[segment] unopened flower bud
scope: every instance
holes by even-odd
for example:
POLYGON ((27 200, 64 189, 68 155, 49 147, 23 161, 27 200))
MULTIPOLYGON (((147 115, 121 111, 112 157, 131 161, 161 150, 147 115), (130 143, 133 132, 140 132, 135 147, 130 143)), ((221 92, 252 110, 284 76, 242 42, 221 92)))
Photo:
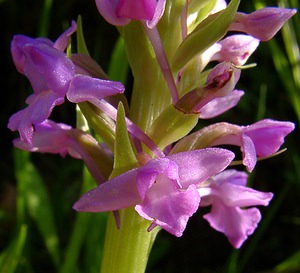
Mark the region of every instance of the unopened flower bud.
POLYGON ((235 19, 231 25, 230 24, 229 30, 234 31, 239 31, 244 32, 257 38, 262 41, 267 41, 274 37, 277 32, 279 31, 286 21, 292 17, 296 13, 296 9, 290 9, 271 7, 268 7, 255 11, 249 14, 241 13, 237 13, 235 19))
POLYGON ((205 86, 195 89, 186 94, 176 103, 175 107, 185 113, 200 113, 202 108, 213 99, 226 96, 230 94, 234 88, 240 76, 240 70, 236 68, 231 64, 227 62, 219 64, 212 69, 207 78, 205 86))
POLYGON ((165 4, 165 0, 155 1, 157 0, 119 0, 115 1, 107 0, 96 0, 96 4, 99 12, 109 23, 120 26, 128 24, 132 20, 145 20, 149 28, 151 28, 155 26, 161 17, 164 11, 165 4))

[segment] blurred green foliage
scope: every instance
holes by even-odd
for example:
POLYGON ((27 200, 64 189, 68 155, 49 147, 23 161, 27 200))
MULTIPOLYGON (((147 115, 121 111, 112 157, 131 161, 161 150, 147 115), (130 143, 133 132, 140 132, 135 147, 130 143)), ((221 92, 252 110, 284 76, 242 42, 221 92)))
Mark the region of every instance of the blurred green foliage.
MULTIPOLYGON (((126 78, 126 64, 119 72, 116 64, 125 58, 121 40, 117 44, 114 55, 113 49, 118 37, 118 32, 98 15, 94 2, 67 0, 63 2, 56 0, 35 1, 2 0, 0 4, 1 65, 0 70, 2 89, 0 124, 1 124, 0 207, 0 273, 25 272, 93 273, 99 272, 105 227, 106 214, 75 213, 71 208, 80 193, 94 186, 93 181, 80 162, 69 158, 62 159, 57 156, 32 154, 14 150, 11 143, 15 135, 6 128, 7 121, 10 115, 24 106, 24 99, 30 92, 29 84, 23 76, 19 75, 13 66, 10 55, 9 47, 13 34, 22 33, 31 36, 45 35, 54 40, 68 24, 81 13, 87 47, 92 57, 116 80, 126 78)), ((213 273, 226 272, 230 273, 259 272, 300 272, 300 177, 299 136, 300 106, 300 69, 299 38, 300 18, 298 13, 271 42, 262 43, 256 53, 251 57, 250 62, 257 63, 257 67, 244 71, 238 88, 246 91, 238 107, 217 119, 243 125, 252 123, 263 118, 294 121, 297 129, 288 137, 285 146, 289 150, 275 158, 260 162, 251 177, 251 182, 256 189, 275 192, 275 197, 268 208, 262 208, 263 219, 254 235, 250 237, 240 250, 233 250, 224 236, 211 229, 201 216, 205 211, 201 210, 192 217, 182 238, 176 238, 161 230, 152 251, 147 272, 213 273)), ((243 0, 238 10, 251 12, 256 8, 267 5, 299 8, 298 0, 261 0, 249 1, 243 0)), ((75 110, 71 105, 54 111, 54 116, 69 123, 74 123, 75 110)))

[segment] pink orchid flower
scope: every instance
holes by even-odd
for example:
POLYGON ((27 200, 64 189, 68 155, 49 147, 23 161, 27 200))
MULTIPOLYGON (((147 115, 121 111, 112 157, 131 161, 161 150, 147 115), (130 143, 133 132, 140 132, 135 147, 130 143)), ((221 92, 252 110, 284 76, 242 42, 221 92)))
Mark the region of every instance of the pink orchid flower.
POLYGON ((186 226, 188 220, 191 216, 198 208, 200 200, 200 196, 197 189, 197 185, 223 170, 229 165, 235 155, 227 150, 216 148, 209 148, 207 149, 197 150, 175 154, 168 156, 150 160, 144 166, 131 170, 112 179, 102 184, 98 187, 86 193, 74 204, 73 208, 78 211, 95 212, 112 211, 134 206, 136 211, 145 219, 152 221, 149 230, 158 225, 175 236, 181 236, 186 226))
POLYGON ((66 55, 63 51, 66 47, 68 43, 68 38, 76 29, 76 24, 73 22, 71 27, 64 32, 55 42, 42 38, 38 38, 34 39, 23 35, 18 35, 14 36, 11 46, 11 50, 14 62, 18 71, 26 76, 29 80, 32 86, 34 93, 26 99, 27 107, 14 114, 9 121, 8 127, 13 131, 18 130, 22 139, 28 143, 31 143, 32 137, 34 130, 34 125, 41 123, 49 117, 54 107, 63 103, 66 96, 71 102, 83 100, 81 98, 98 100, 102 98, 124 92, 124 87, 121 83, 95 78, 85 75, 75 73, 75 65, 66 55))
POLYGON ((216 230, 225 234, 232 245, 236 248, 240 248, 244 241, 253 233, 261 219, 260 211, 256 208, 244 208, 261 205, 266 206, 267 207, 274 194, 267 192, 262 192, 246 187, 247 179, 247 173, 234 170, 227 170, 210 179, 199 188, 199 192, 202 199, 201 200, 200 206, 207 206, 211 205, 211 211, 203 216, 210 224, 216 230))

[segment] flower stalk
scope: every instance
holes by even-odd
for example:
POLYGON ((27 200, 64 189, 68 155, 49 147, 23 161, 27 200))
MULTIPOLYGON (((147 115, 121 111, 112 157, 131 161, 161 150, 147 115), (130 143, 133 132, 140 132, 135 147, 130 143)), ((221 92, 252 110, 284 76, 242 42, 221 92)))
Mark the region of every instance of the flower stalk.
POLYGON ((156 236, 160 228, 156 228, 150 232, 146 231, 149 225, 149 222, 139 216, 133 208, 129 208, 118 212, 120 215, 120 228, 116 228, 115 218, 111 212, 108 218, 104 248, 105 250, 101 268, 101 273, 126 273, 130 272, 137 273, 141 273, 145 272, 150 252, 156 236))

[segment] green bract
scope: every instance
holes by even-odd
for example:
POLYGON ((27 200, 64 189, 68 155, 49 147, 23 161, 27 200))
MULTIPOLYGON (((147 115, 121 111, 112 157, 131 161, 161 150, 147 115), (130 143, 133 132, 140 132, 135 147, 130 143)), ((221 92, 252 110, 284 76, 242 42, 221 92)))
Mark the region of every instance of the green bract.
POLYGON ((233 19, 238 7, 240 0, 232 0, 227 8, 217 13, 210 16, 196 27, 195 30, 188 35, 181 44, 173 57, 171 61, 172 71, 178 71, 183 67, 194 57, 199 54, 203 52, 212 45, 223 37, 226 33, 229 26, 233 19))

